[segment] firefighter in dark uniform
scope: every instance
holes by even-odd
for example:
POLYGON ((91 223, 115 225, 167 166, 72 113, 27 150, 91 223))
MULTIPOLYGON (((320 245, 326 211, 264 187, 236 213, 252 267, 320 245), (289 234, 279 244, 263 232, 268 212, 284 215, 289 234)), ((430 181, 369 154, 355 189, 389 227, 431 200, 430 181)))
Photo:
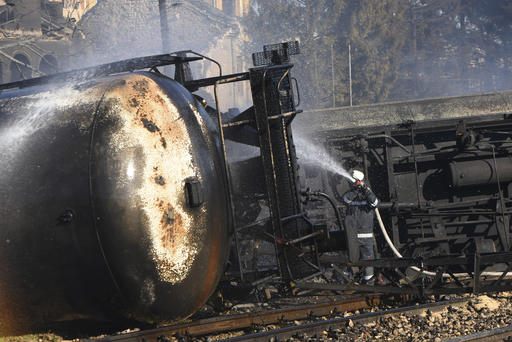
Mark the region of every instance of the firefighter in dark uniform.
MULTIPOLYGON (((359 250, 360 258, 366 260, 374 259, 374 238, 373 231, 374 225, 375 209, 378 205, 378 199, 371 189, 363 183, 364 173, 358 170, 353 170, 352 175, 354 182, 350 190, 343 195, 343 200, 347 206, 347 214, 345 220, 346 229, 356 229, 359 243, 359 250)), ((366 267, 364 272, 363 281, 366 283, 375 276, 373 267, 366 267)))

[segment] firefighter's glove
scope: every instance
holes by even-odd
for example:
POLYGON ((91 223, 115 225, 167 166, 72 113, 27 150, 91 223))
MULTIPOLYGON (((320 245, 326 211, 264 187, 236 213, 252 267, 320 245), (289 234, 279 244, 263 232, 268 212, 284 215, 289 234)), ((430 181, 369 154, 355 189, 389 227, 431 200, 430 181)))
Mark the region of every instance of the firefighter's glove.
POLYGON ((365 197, 365 198, 369 199, 373 199, 374 195, 373 193, 368 186, 364 185, 362 188, 362 192, 365 197))

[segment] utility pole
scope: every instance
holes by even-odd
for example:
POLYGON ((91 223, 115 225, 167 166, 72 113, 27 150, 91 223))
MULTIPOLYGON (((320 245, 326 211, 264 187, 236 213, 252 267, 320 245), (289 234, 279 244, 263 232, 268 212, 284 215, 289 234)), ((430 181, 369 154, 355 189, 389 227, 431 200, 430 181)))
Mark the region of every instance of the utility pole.
POLYGON ((314 56, 314 68, 315 82, 318 82, 319 78, 318 75, 317 58, 317 53, 315 49, 314 56))
POLYGON ((169 30, 167 12, 167 0, 159 0, 159 4, 160 24, 161 31, 162 47, 163 53, 170 53, 169 30))
POLYGON ((334 70, 334 53, 333 44, 331 44, 331 65, 332 83, 332 88, 333 104, 332 106, 334 109, 336 100, 335 97, 335 89, 334 70))
POLYGON ((352 100, 352 79, 351 62, 351 46, 349 43, 348 48, 349 66, 349 92, 350 106, 352 106, 353 105, 352 100))
MULTIPOLYGON (((234 52, 234 42, 233 42, 236 36, 232 33, 229 37, 230 41, 231 57, 231 71, 233 75, 236 71, 236 62, 234 52)), ((233 82, 231 92, 232 90, 233 106, 237 108, 237 104, 236 87, 235 82, 233 82)))

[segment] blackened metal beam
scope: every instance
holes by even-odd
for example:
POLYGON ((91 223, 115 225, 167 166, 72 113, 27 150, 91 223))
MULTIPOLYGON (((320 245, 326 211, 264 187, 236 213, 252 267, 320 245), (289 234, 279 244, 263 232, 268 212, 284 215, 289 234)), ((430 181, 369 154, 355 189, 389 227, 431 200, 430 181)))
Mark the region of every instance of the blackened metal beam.
POLYGON ((244 73, 240 73, 222 76, 201 79, 190 81, 185 82, 184 86, 189 90, 194 91, 202 87, 212 86, 216 84, 223 84, 242 81, 249 80, 249 73, 245 72, 244 73))
POLYGON ((203 59, 200 57, 183 57, 173 56, 169 54, 156 55, 144 57, 139 57, 85 68, 40 77, 21 81, 3 84, 0 85, 0 90, 4 90, 18 88, 22 88, 54 82, 78 82, 97 77, 105 76, 118 73, 154 68, 156 67, 194 61, 203 59))

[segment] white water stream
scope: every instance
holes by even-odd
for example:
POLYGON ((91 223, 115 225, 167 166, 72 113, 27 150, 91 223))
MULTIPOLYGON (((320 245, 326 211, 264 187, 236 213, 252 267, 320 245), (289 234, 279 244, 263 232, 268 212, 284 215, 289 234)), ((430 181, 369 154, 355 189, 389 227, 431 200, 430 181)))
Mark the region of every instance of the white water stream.
POLYGON ((301 135, 294 136, 294 141, 298 158, 301 160, 317 165, 321 168, 328 171, 343 176, 353 183, 355 181, 346 169, 342 166, 341 162, 334 159, 332 155, 329 154, 323 145, 308 140, 301 135))

